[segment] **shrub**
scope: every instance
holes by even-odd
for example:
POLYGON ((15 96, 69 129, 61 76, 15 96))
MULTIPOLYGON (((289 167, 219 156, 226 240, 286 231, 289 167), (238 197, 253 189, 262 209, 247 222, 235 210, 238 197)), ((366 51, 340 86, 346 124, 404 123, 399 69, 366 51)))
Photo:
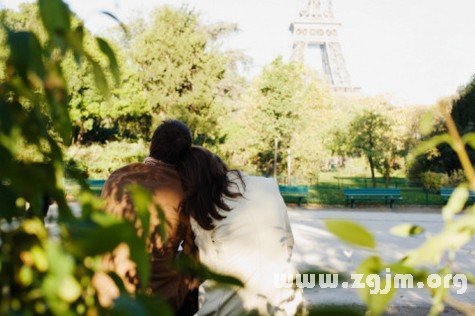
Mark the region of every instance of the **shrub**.
POLYGON ((115 170, 123 166, 131 163, 143 161, 147 155, 148 151, 147 144, 143 141, 139 141, 134 143, 122 142, 110 142, 103 145, 99 144, 95 144, 88 146, 71 146, 67 152, 67 157, 70 159, 74 159, 88 177, 94 179, 106 179, 115 170))
POLYGON ((450 187, 456 187, 462 183, 467 182, 467 179, 463 171, 464 170, 457 170, 453 172, 448 176, 448 180, 446 185, 450 187))
POLYGON ((422 182, 421 176, 427 169, 425 165, 420 157, 418 157, 413 160, 409 162, 408 162, 406 174, 410 186, 420 186, 422 182))
POLYGON ((443 173, 438 173, 429 171, 421 174, 420 178, 421 178, 422 185, 425 190, 432 193, 436 193, 444 186, 448 184, 449 180, 449 179, 447 175, 443 173))

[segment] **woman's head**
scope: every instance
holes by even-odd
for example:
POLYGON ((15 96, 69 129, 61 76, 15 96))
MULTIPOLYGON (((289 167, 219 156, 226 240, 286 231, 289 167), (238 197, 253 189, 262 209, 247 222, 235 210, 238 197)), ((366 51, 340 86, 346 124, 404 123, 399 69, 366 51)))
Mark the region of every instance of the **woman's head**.
MULTIPOLYGON (((209 230, 213 228, 213 219, 220 220, 225 217, 218 210, 231 211, 224 198, 236 198, 242 195, 236 182, 228 177, 229 169, 225 163, 216 155, 204 148, 200 147, 192 147, 190 152, 182 161, 178 166, 178 170, 185 193, 185 197, 181 204, 181 209, 187 214, 193 217, 202 228, 209 230)), ((237 177, 237 180, 242 182, 242 178, 239 171, 233 170, 237 177)))

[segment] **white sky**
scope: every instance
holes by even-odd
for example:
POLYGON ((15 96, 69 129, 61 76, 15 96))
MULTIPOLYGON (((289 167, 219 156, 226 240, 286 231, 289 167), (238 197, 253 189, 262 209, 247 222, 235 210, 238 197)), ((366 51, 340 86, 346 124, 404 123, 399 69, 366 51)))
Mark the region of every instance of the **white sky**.
MULTIPOLYGON (((336 18, 343 24, 340 34, 340 38, 350 74, 355 85, 361 87, 365 93, 389 95, 393 101, 399 104, 434 103, 438 98, 453 94, 460 85, 467 83, 475 71, 475 0, 333 0, 336 18)), ((86 21, 87 26, 97 33, 113 24, 110 19, 100 14, 100 10, 106 10, 117 15, 121 20, 126 21, 131 17, 148 12, 155 7, 165 3, 180 6, 186 3, 200 13, 204 22, 213 22, 222 21, 239 23, 240 32, 227 40, 225 46, 241 49, 253 59, 253 66, 250 72, 251 76, 257 74, 262 66, 270 62, 279 55, 289 58, 291 47, 289 24, 297 16, 299 8, 305 0, 101 0, 69 0, 72 9, 86 21)), ((23 1, 19 0, 2 0, 0 4, 13 8, 23 1)))

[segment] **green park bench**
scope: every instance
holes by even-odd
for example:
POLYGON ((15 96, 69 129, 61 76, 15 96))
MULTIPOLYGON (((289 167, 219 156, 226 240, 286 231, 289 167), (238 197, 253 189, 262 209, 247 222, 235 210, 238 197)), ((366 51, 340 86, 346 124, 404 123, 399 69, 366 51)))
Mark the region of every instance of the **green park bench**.
MULTIPOLYGON (((448 187, 444 187, 440 189, 440 197, 444 200, 442 201, 447 202, 450 197, 454 191, 456 189, 454 188, 448 187)), ((473 202, 475 202, 475 192, 471 191, 469 191, 469 197, 468 201, 473 202)))
POLYGON ((358 201, 365 201, 384 200, 387 204, 389 201, 390 208, 393 208, 395 202, 402 199, 400 189, 376 188, 362 188, 348 189, 348 188, 343 190, 343 193, 346 199, 346 203, 350 204, 351 208, 354 208, 355 202, 358 201))
POLYGON ((99 179, 89 179, 88 178, 87 183, 92 191, 95 195, 100 195, 102 191, 102 187, 103 188, 106 181, 107 180, 99 179))
POLYGON ((281 194, 284 199, 285 202, 296 202, 298 206, 302 206, 301 205, 307 198, 309 193, 308 186, 286 186, 280 185, 279 188, 281 194))

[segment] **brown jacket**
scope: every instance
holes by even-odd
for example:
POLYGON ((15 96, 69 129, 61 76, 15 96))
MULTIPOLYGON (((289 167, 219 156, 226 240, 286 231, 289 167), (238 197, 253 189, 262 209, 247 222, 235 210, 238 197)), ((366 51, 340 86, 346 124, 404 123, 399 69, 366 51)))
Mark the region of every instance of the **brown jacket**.
MULTIPOLYGON (((156 205, 160 207, 166 220, 166 233, 167 239, 163 242, 156 228, 160 221, 159 217, 156 211, 152 208, 149 249, 151 261, 151 276, 149 282, 149 290, 167 301, 174 310, 179 309, 188 291, 195 286, 190 278, 177 272, 172 266, 172 262, 177 254, 179 245, 183 242, 182 247, 185 254, 192 255, 196 250, 193 243, 193 237, 188 218, 179 212, 179 205, 183 197, 183 191, 179 177, 173 166, 147 159, 146 163, 136 163, 125 166, 112 173, 106 182, 101 195, 105 199, 107 212, 120 216, 137 224, 134 207, 127 189, 129 185, 136 184, 150 191, 156 205)), ((126 244, 121 244, 105 260, 108 270, 112 270, 122 277, 128 290, 132 292, 136 290, 138 283, 133 262, 127 259, 129 250, 126 244)))

